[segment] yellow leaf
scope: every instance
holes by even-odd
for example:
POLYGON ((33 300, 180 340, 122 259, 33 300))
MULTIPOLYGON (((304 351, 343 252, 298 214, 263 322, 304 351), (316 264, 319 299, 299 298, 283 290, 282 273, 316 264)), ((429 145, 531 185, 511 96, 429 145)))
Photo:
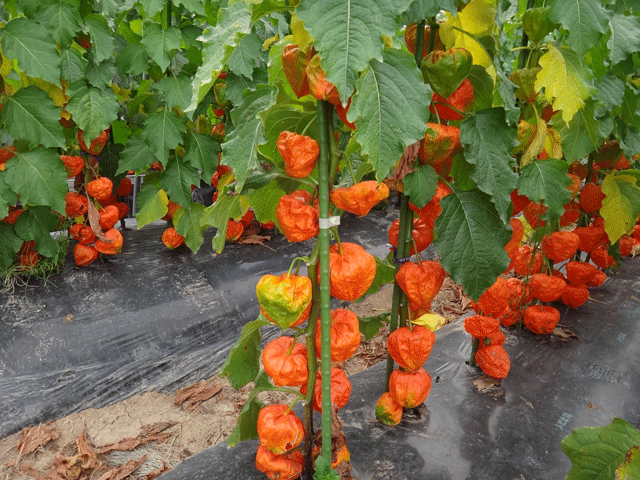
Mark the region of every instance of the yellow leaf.
POLYGON ((538 157, 544 148, 546 137, 547 139, 547 122, 542 118, 538 117, 536 130, 534 136, 522 155, 520 163, 521 167, 525 167, 538 157))
POLYGON ((276 35, 271 37, 264 41, 263 45, 262 46, 263 50, 268 50, 271 44, 279 41, 279 36, 277 33, 276 35))
POLYGON ((633 228, 640 215, 640 188, 637 186, 635 177, 628 175, 617 175, 613 172, 605 177, 602 183, 602 192, 606 195, 602 202, 602 207, 599 214, 605 219, 605 230, 610 239, 611 243, 615 243, 623 235, 628 234, 633 228))
POLYGON ((547 131, 547 135, 544 147, 547 153, 547 157, 555 159, 561 159, 563 155, 561 144, 561 138, 559 133, 556 129, 549 128, 547 131))
POLYGON ((313 43, 314 39, 304 27, 304 22, 300 20, 294 12, 291 13, 291 18, 290 27, 293 35, 294 41, 303 52, 305 52, 310 44, 313 43))
POLYGON ((411 322, 415 324, 424 326, 428 328, 432 331, 435 331, 446 324, 446 319, 443 317, 433 312, 429 311, 411 322))
POLYGON ((45 91, 54 102, 55 106, 63 106, 68 102, 69 98, 63 91, 60 86, 47 82, 39 78, 30 77, 21 72, 20 74, 23 85, 26 87, 34 85, 45 91))
POLYGON ((441 38, 447 48, 458 47, 463 47, 471 52, 474 64, 484 67, 495 81, 496 73, 493 61, 481 44, 474 39, 492 35, 496 32, 497 28, 495 21, 496 9, 496 0, 471 0, 455 17, 447 11, 445 15, 446 20, 440 27, 441 38))
POLYGON ((544 95, 547 101, 552 104, 554 110, 561 110, 564 123, 569 123, 574 116, 584 105, 584 100, 590 96, 590 88, 582 74, 582 66, 579 59, 575 53, 567 49, 559 49, 550 45, 549 51, 540 58, 539 63, 542 69, 538 74, 534 84, 535 92, 540 92, 544 87, 544 95))

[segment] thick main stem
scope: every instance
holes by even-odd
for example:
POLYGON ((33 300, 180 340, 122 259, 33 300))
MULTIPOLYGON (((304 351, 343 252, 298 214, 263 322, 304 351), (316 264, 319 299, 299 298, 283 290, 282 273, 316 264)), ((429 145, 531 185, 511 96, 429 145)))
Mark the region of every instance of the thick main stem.
POLYGON ((314 396, 317 367, 317 361, 315 353, 315 344, 314 342, 317 325, 317 321, 320 311, 320 300, 318 295, 317 270, 317 256, 314 255, 308 266, 308 276, 312 285, 313 297, 308 326, 305 332, 308 357, 308 368, 309 374, 307 386, 307 392, 305 400, 305 432, 306 432, 304 449, 305 459, 305 463, 304 472, 313 472, 313 466, 311 454, 313 447, 313 441, 315 437, 313 423, 313 400, 314 396))
POLYGON ((331 368, 330 345, 330 293, 329 260, 330 227, 329 212, 329 181, 332 147, 330 135, 332 131, 331 125, 333 105, 323 100, 317 102, 317 109, 320 153, 318 163, 319 220, 320 224, 319 235, 320 298, 321 339, 322 413, 322 455, 330 466, 331 463, 331 368))

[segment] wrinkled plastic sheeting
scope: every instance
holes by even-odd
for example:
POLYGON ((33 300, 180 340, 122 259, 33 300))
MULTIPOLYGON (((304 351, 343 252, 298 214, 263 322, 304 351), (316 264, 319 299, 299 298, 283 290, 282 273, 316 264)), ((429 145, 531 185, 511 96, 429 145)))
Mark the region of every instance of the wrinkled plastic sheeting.
MULTIPOLYGON (((160 240, 166 225, 162 222, 134 231, 124 231, 124 252, 88 267, 76 268, 72 255, 68 255, 64 271, 50 279, 51 284, 0 296, 0 438, 27 426, 58 418, 90 407, 99 408, 149 390, 170 392, 217 374, 246 322, 254 320, 260 314, 254 288, 261 275, 285 273, 294 257, 310 255, 314 242, 289 243, 282 235, 275 235, 265 246, 228 244, 220 256, 211 251, 211 235, 206 238, 199 252, 194 254, 185 247, 169 251, 160 240)), ((373 211, 365 218, 346 215, 340 228, 341 239, 358 243, 381 259, 388 254, 387 229, 398 212, 373 211)), ((280 334, 280 329, 264 327, 263 342, 280 334)))
MULTIPOLYGON (((384 389, 385 361, 351 377, 352 391, 350 402, 338 412, 343 421, 355 480, 382 480, 557 480, 566 476, 572 465, 561 449, 561 440, 577 427, 608 425, 614 417, 623 418, 636 427, 640 426, 640 259, 625 260, 618 274, 591 292, 592 300, 575 311, 557 304, 562 314, 560 323, 566 337, 533 334, 527 331, 507 330, 505 347, 511 357, 511 371, 497 388, 477 369, 467 365, 471 351, 471 337, 464 331, 462 319, 437 330, 433 352, 425 365, 433 380, 431 392, 426 402, 426 415, 407 417, 396 427, 386 427, 375 420, 374 407, 384 389), (579 338, 570 338, 569 331, 579 338)), ((207 480, 221 475, 230 480, 261 480, 265 478, 254 466, 257 441, 247 441, 229 450, 223 442, 190 458, 159 478, 163 480, 207 480)))

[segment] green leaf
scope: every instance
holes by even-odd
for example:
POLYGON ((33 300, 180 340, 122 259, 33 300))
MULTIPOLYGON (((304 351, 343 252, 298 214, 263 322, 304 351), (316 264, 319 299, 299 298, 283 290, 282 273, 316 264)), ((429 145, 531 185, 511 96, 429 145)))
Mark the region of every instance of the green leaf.
POLYGON ((260 2, 253 4, 252 9, 251 15, 251 19, 252 25, 261 18, 272 13, 290 11, 294 8, 289 5, 287 1, 283 0, 264 0, 260 2))
POLYGON ((55 231, 60 221, 57 215, 53 213, 49 207, 43 206, 28 208, 19 216, 15 223, 15 232, 23 241, 35 240, 36 250, 41 254, 47 257, 54 257, 57 253, 59 249, 57 242, 51 236, 50 232, 55 231))
POLYGON ((553 219, 558 218, 564 213, 564 205, 571 200, 571 193, 567 187, 571 185, 571 181, 567 174, 568 164, 566 161, 551 159, 534 161, 522 169, 520 177, 517 184, 518 194, 525 195, 531 200, 538 203, 542 200, 549 210, 545 214, 545 218, 553 219))
POLYGON ((376 293, 381 287, 394 281, 396 270, 395 266, 389 263, 389 259, 382 260, 376 257, 375 259, 376 263, 376 274, 372 283, 364 296, 376 293))
POLYGON ((88 139, 98 137, 101 132, 108 128, 113 121, 117 119, 120 106, 115 95, 111 89, 106 89, 102 91, 96 88, 89 86, 82 81, 78 81, 69 87, 66 94, 71 97, 67 105, 67 109, 72 115, 74 120, 79 128, 83 130, 83 137, 88 139))
POLYGON ((152 222, 161 218, 167 214, 168 197, 165 191, 153 184, 145 183, 139 192, 137 198, 137 207, 138 211, 136 214, 137 225, 139 229, 152 222))
POLYGON ((507 223, 510 215, 510 195, 515 187, 518 177, 512 170, 510 164, 512 160, 510 150, 517 145, 517 131, 506 122, 505 110, 501 108, 494 108, 481 111, 463 121, 461 125, 460 140, 465 152, 465 159, 476 167, 471 177, 477 184, 480 190, 490 195, 503 222, 507 223))
POLYGON ((632 126, 635 128, 640 130, 640 93, 628 86, 625 87, 625 93, 620 108, 620 116, 627 124, 632 126))
POLYGON ((568 162, 574 162, 584 157, 600 146, 603 140, 609 135, 610 131, 602 132, 601 122, 596 117, 595 106, 594 102, 589 101, 586 105, 583 111, 578 112, 571 121, 560 129, 561 142, 563 153, 568 162))
POLYGON ((58 85, 60 84, 60 56, 57 51, 55 42, 48 31, 34 21, 21 17, 9 21, 4 28, 0 29, 0 37, 3 55, 10 59, 17 59, 19 69, 32 77, 38 77, 48 82, 58 85))
POLYGON ((200 0, 179 0, 179 3, 183 5, 186 9, 199 15, 204 16, 206 15, 206 11, 204 5, 205 2, 203 2, 200 0))
POLYGON ((573 430, 571 434, 564 438, 561 443, 562 450, 569 458, 573 464, 566 480, 585 480, 615 478, 615 469, 624 462, 627 454, 632 448, 640 446, 640 433, 626 421, 615 417, 610 425, 599 427, 580 427, 573 430))
POLYGON ((256 320, 247 323, 243 328, 240 336, 231 349, 228 357, 223 365, 219 375, 228 378, 233 388, 238 389, 250 382, 253 381, 260 370, 259 360, 260 354, 261 327, 272 324, 261 313, 256 320))
POLYGON ((277 181, 273 181, 261 188, 256 190, 249 195, 250 202, 253 207, 254 214, 257 220, 261 222, 265 222, 275 219, 275 214, 276 208, 281 197, 286 194, 285 190, 280 187, 277 181))
POLYGON ((191 185, 199 186, 200 182, 200 176, 197 170, 189 164, 179 161, 175 156, 171 156, 168 161, 161 177, 161 186, 167 193, 171 200, 188 209, 192 201, 191 189, 191 185))
POLYGON ((286 130, 309 136, 317 140, 318 139, 317 120, 315 109, 311 110, 303 110, 298 106, 290 104, 276 104, 271 107, 264 113, 260 115, 263 121, 264 127, 264 135, 266 143, 258 147, 260 154, 283 167, 283 162, 280 155, 277 150, 277 141, 281 132, 286 130))
POLYGON ((490 197, 478 189, 461 192, 454 192, 441 199, 442 212, 436 221, 434 247, 441 257, 441 263, 444 269, 450 273, 453 280, 462 285, 467 295, 476 302, 482 293, 493 284, 498 276, 508 268, 509 260, 504 248, 511 236, 511 231, 501 220, 490 197))
POLYGON ((390 314, 389 312, 369 317, 359 317, 359 328, 360 332, 365 336, 365 341, 367 341, 374 337, 380 330, 385 323, 389 323, 390 319, 390 314))
POLYGON ((485 68, 479 65, 473 65, 467 77, 473 86, 475 98, 473 110, 478 111, 491 108, 493 104, 494 80, 487 72, 485 68))
POLYGON ((397 16, 408 8, 411 0, 303 0, 296 9, 297 16, 304 22, 305 28, 315 39, 315 47, 322 59, 321 65, 326 74, 326 78, 335 85, 339 92, 342 103, 346 104, 354 89, 359 73, 364 69, 372 58, 381 63, 383 57, 383 45, 382 35, 394 36, 398 27, 397 16))
POLYGON ((233 105, 238 105, 242 103, 243 93, 246 90, 256 90, 258 84, 268 84, 267 72, 263 68, 258 68, 253 71, 252 80, 246 77, 234 74, 233 72, 229 73, 225 90, 225 94, 228 100, 232 102, 233 105))
POLYGON ((5 97, 5 102, 1 116, 7 132, 15 138, 27 141, 29 145, 33 146, 41 144, 46 147, 54 147, 65 148, 63 130, 59 122, 60 116, 60 108, 55 105, 53 100, 48 96, 46 92, 35 86, 30 86, 19 90, 14 95, 5 97))
POLYGON ((214 173, 218 163, 218 155, 221 149, 220 144, 209 135, 197 133, 189 131, 189 133, 184 161, 188 162, 193 167, 201 170, 201 178, 209 182, 214 173))
POLYGON ((185 119, 180 117, 170 110, 164 109, 150 115, 146 120, 141 136, 147 144, 155 156, 161 161, 163 165, 167 162, 169 155, 171 149, 175 149, 182 141, 182 135, 184 131, 184 125, 185 119))
POLYGON ((404 177, 403 181, 405 189, 404 193, 409 196, 411 201, 416 207, 421 208, 430 202, 435 193, 439 177, 435 170, 429 165, 420 165, 415 171, 408 174, 404 177))
POLYGON ((443 9, 449 12, 457 12, 456 0, 443 0, 426 2, 423 0, 413 0, 411 4, 403 15, 404 23, 408 25, 413 23, 417 23, 424 19, 434 17, 443 9))
POLYGON ((256 66, 256 60, 263 56, 262 41, 254 31, 253 33, 246 35, 241 38, 232 54, 228 58, 227 63, 229 70, 239 75, 252 79, 254 67, 256 66))
POLYGON ((165 71, 169 65, 176 51, 180 48, 182 40, 180 30, 176 27, 171 27, 164 29, 158 23, 146 23, 144 30, 144 34, 141 42, 145 47, 151 59, 156 62, 162 71, 165 71))
POLYGON ((243 209, 243 202, 246 203, 246 197, 241 195, 228 195, 226 187, 219 192, 218 200, 212 205, 206 208, 201 220, 203 226, 207 227, 212 226, 217 229, 216 235, 212 240, 212 248, 216 253, 220 253, 223 249, 225 244, 225 237, 228 219, 233 218, 238 218, 246 212, 248 205, 243 209))
POLYGON ((144 18, 150 18, 154 16, 164 8, 165 4, 164 0, 136 0, 142 7, 144 11, 144 18))
POLYGON ((138 135, 134 135, 129 138, 125 147, 120 156, 119 167, 116 173, 122 173, 131 170, 138 174, 147 170, 153 162, 158 160, 143 139, 138 135))
POLYGON ((0 222, 0 237, 2 240, 0 243, 0 269, 6 269, 11 265, 15 259, 15 256, 22 246, 23 240, 16 235, 13 225, 8 224, 4 222, 0 222))
POLYGON ((93 46, 91 50, 96 62, 99 63, 106 59, 113 58, 115 47, 114 34, 109 25, 105 17, 99 14, 95 13, 86 16, 85 18, 86 26, 93 40, 93 46))
POLYGON ((638 152, 640 152, 640 131, 631 127, 626 131, 621 145, 624 151, 625 156, 630 158, 638 152))
POLYGON ((201 219, 204 213, 205 207, 201 204, 193 202, 192 201, 189 208, 179 208, 172 218, 177 232, 185 237, 185 244, 196 254, 203 242, 203 233, 207 226, 201 225, 201 219))
POLYGON ((168 76, 160 80, 157 84, 158 90, 163 93, 163 96, 168 108, 171 109, 177 105, 180 110, 184 111, 189 107, 192 96, 192 83, 190 78, 184 75, 178 76, 168 76))
POLYGON ((16 193, 12 191, 6 183, 4 179, 5 175, 0 173, 0 219, 5 217, 8 213, 9 209, 9 205, 16 205, 17 201, 17 197, 16 193))
POLYGON ((118 144, 107 142, 100 154, 100 174, 109 178, 115 180, 118 175, 120 156, 125 147, 121 144, 118 144))
POLYGON ((601 78, 599 81, 595 82, 595 86, 598 92, 594 97, 603 101, 610 110, 622 103, 624 97, 625 85, 623 80, 613 75, 609 74, 601 78))
POLYGON ((263 133, 263 125, 259 118, 259 114, 272 106, 276 100, 276 88, 267 86, 261 85, 254 91, 249 91, 239 106, 232 109, 231 116, 235 129, 227 137, 225 142, 222 146, 223 154, 222 161, 233 169, 237 182, 237 191, 241 191, 242 187, 247 176, 248 171, 259 166, 258 155, 258 146, 266 142, 263 133))
POLYGON ((111 90, 110 85, 115 73, 114 68, 116 62, 112 59, 108 59, 98 64, 91 60, 88 63, 85 72, 86 79, 89 84, 99 89, 100 91, 111 90))
POLYGON ((430 87, 424 83, 412 55, 401 50, 387 49, 384 54, 384 63, 375 60, 371 61, 369 67, 357 81, 357 89, 347 116, 349 121, 355 121, 356 127, 354 138, 362 147, 362 152, 373 166, 376 172, 376 178, 380 181, 385 178, 402 155, 406 147, 423 138, 426 130, 426 120, 429 116, 428 107, 432 93, 430 87))
POLYGON ((264 409, 264 404, 253 393, 257 390, 254 390, 247 400, 239 416, 235 427, 227 439, 227 443, 230 448, 236 445, 240 442, 258 438, 257 425, 258 414, 263 407, 264 409))
POLYGON ((206 29, 198 39, 203 42, 203 63, 198 68, 193 84, 194 96, 189 111, 194 110, 196 106, 204 97, 213 84, 224 63, 228 59, 237 43, 237 34, 249 34, 251 30, 251 13, 247 10, 244 2, 235 2, 222 10, 216 26, 206 29))
POLYGON ((625 175, 623 171, 619 174, 612 172, 605 177, 602 183, 602 192, 606 195, 602 202, 602 207, 599 214, 605 219, 605 230, 612 244, 616 242, 622 235, 630 233, 634 226, 640 215, 640 189, 637 185, 636 180, 632 175, 625 175))
POLYGON ((566 48, 559 49, 550 45, 548 52, 540 58, 539 63, 542 69, 538 74, 534 86, 536 92, 540 92, 544 87, 544 95, 547 101, 552 104, 554 110, 561 110, 563 121, 567 124, 584 105, 584 101, 590 96, 590 86, 588 82, 590 77, 584 68, 580 58, 575 52, 566 48))
POLYGON ((80 18, 78 10, 67 3, 61 1, 53 4, 44 4, 41 9, 37 14, 35 18, 38 22, 45 26, 52 36, 55 41, 60 44, 63 50, 69 48, 77 31, 80 30, 80 18))
POLYGON ((315 462, 315 470, 313 480, 340 480, 342 477, 337 472, 332 469, 331 464, 326 458, 322 456, 318 456, 315 462))
POLYGON ((128 73, 132 75, 137 76, 148 72, 148 62, 147 51, 141 45, 129 43, 130 44, 125 45, 116 58, 116 67, 121 74, 125 74, 128 73))
POLYGON ((71 84, 83 78, 88 62, 81 56, 79 52, 74 49, 67 49, 62 52, 61 57, 61 74, 60 78, 66 80, 70 84, 71 84))
POLYGON ((556 0, 550 3, 549 18, 556 23, 559 23, 569 32, 566 38, 567 44, 577 53, 580 58, 592 47, 598 42, 601 36, 606 30, 607 23, 611 16, 611 12, 603 8, 600 0, 556 0))
POLYGON ((612 66, 624 60, 630 55, 635 52, 640 51, 640 19, 636 16, 630 15, 614 14, 609 21, 609 25, 611 34, 607 42, 607 46, 611 51, 610 58, 612 66))
POLYGON ((22 204, 42 205, 49 206, 54 210, 65 215, 65 196, 68 191, 66 171, 59 155, 53 150, 39 146, 34 149, 26 152, 19 152, 6 164, 5 181, 19 196, 22 204))

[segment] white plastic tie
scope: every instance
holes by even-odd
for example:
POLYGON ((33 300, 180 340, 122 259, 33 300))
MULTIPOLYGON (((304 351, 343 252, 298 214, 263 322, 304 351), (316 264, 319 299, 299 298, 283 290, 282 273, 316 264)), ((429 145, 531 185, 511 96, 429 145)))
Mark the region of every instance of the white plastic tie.
POLYGON ((340 216, 332 216, 328 218, 320 218, 319 221, 319 228, 322 229, 328 229, 335 226, 339 226, 340 224, 340 216))

